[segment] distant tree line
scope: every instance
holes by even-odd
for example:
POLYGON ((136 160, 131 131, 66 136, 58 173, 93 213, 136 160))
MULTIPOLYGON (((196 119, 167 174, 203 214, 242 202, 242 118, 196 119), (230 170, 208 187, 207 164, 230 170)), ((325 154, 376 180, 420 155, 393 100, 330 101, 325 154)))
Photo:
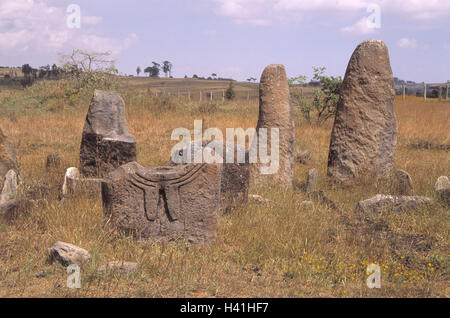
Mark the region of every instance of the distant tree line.
MULTIPOLYGON (((143 69, 144 74, 148 74, 149 77, 158 78, 160 77, 160 73, 162 72, 164 73, 166 78, 173 78, 172 75, 173 64, 169 61, 168 62, 167 60, 160 63, 152 61, 152 66, 147 67, 143 69)), ((139 76, 142 71, 141 67, 139 65, 136 70, 137 77, 138 76, 139 76)))

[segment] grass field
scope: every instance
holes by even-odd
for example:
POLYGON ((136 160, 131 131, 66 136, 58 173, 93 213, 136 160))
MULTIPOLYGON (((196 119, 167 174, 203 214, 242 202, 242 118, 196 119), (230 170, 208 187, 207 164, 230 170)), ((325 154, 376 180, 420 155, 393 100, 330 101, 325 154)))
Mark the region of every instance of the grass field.
MULTIPOLYGON (((32 199, 44 199, 44 204, 35 208, 12 224, 0 224, 0 297, 449 297, 449 220, 449 211, 437 201, 430 209, 400 214, 388 211, 365 220, 354 211, 358 201, 369 198, 378 193, 391 193, 391 185, 366 183, 352 188, 338 188, 328 184, 325 177, 332 121, 320 126, 310 125, 296 112, 296 150, 312 151, 312 161, 307 165, 295 164, 295 183, 303 183, 310 168, 319 169, 319 187, 339 205, 339 212, 317 202, 314 211, 300 210, 300 202, 310 199, 300 190, 281 191, 268 187, 249 190, 253 194, 258 194, 276 203, 267 207, 250 202, 248 206, 221 217, 217 241, 206 246, 194 246, 179 242, 164 245, 138 242, 118 232, 104 221, 101 198, 79 197, 58 200, 59 192, 66 168, 79 165, 79 148, 84 121, 89 104, 89 96, 69 98, 50 84, 43 89, 9 92, 2 91, 0 95, 1 109, 0 125, 18 149, 22 194, 32 199), (72 290, 66 287, 67 273, 65 267, 46 263, 46 250, 57 241, 71 243, 89 250, 93 259, 82 268, 82 289, 72 290), (114 260, 139 262, 140 270, 130 275, 95 276, 96 269, 105 263, 114 260), (382 289, 371 290, 366 287, 367 267, 371 262, 382 266, 382 289), (61 169, 52 173, 46 172, 45 161, 47 153, 58 151, 62 158, 61 169)), ((207 103, 190 102, 184 97, 154 97, 154 92, 162 87, 173 92, 189 87, 193 90, 223 90, 229 82, 181 80, 153 80, 134 78, 124 80, 118 91, 126 102, 128 126, 138 143, 138 162, 145 166, 166 165, 175 142, 170 141, 170 133, 177 127, 193 128, 194 119, 204 119, 208 127, 227 128, 256 127, 258 112, 257 99, 207 103)), ((407 170, 412 176, 417 194, 436 198, 433 188, 438 176, 450 174, 450 153, 440 145, 449 145, 450 103, 434 101, 424 102, 417 98, 408 98, 406 102, 396 99, 395 110, 399 126, 399 139, 395 168, 407 170)), ((238 90, 256 89, 258 84, 236 83, 238 90)))

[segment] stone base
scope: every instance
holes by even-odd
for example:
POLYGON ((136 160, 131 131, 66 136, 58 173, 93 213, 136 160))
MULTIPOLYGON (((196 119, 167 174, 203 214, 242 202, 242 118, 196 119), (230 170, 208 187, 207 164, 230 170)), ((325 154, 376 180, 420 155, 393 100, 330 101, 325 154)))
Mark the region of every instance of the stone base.
POLYGON ((88 178, 104 177, 109 173, 113 171, 122 165, 137 160, 137 155, 136 142, 132 142, 112 140, 93 134, 83 134, 80 152, 80 168, 82 176, 88 178))

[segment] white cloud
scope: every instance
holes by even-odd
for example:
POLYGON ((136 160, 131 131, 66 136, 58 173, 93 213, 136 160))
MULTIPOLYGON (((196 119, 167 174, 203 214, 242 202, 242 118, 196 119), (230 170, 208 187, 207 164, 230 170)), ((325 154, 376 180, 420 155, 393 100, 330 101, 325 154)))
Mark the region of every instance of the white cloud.
POLYGON ((137 36, 133 34, 126 39, 120 40, 96 34, 95 30, 89 28, 89 25, 95 25, 101 23, 102 18, 97 16, 83 16, 83 9, 81 12, 81 29, 70 29, 67 25, 67 20, 68 14, 64 8, 55 7, 50 5, 44 0, 4 0, 0 2, 0 50, 4 53, 13 52, 52 53, 67 52, 74 48, 89 50, 93 50, 110 51, 116 55, 129 47, 137 40, 137 36))
POLYGON ((408 49, 417 49, 415 48, 427 49, 428 47, 428 45, 423 43, 419 43, 416 39, 402 38, 401 39, 397 41, 397 46, 401 48, 408 49))
POLYGON ((404 16, 408 19, 431 21, 442 18, 450 17, 450 0, 338 0, 211 0, 218 5, 217 13, 223 16, 231 18, 236 23, 244 23, 256 25, 266 25, 274 23, 276 21, 284 21, 288 18, 298 19, 305 15, 313 13, 325 13, 329 14, 348 13, 356 13, 360 12, 362 16, 367 16, 366 9, 372 4, 380 5, 382 14, 387 13, 404 16))
POLYGON ((368 23, 367 18, 363 18, 354 24, 350 26, 341 28, 340 31, 347 34, 356 35, 366 35, 375 33, 376 29, 377 28, 371 27, 368 23))

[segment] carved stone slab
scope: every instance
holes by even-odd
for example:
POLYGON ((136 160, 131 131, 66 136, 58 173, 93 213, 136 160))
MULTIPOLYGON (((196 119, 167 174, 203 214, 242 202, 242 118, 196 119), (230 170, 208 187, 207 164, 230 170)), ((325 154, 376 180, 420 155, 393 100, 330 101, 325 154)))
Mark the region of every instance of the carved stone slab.
POLYGON ((213 141, 212 142, 204 140, 200 142, 196 141, 190 143, 182 150, 177 153, 173 153, 169 162, 169 166, 173 166, 179 164, 186 164, 190 162, 186 154, 191 153, 190 163, 196 155, 196 152, 203 152, 205 148, 216 149, 221 149, 222 153, 218 154, 221 158, 223 163, 221 180, 221 208, 222 212, 227 212, 234 208, 240 207, 246 205, 248 201, 248 193, 250 178, 250 165, 248 159, 249 155, 248 151, 244 147, 223 142, 213 141), (238 155, 239 151, 243 153, 245 157, 244 163, 238 163, 238 155), (226 160, 229 151, 234 159, 232 163, 227 163, 226 160))
POLYGON ((169 167, 145 168, 133 162, 122 166, 107 176, 102 184, 102 193, 104 212, 118 228, 138 239, 156 241, 171 241, 179 239, 184 239, 192 243, 204 243, 215 239, 218 225, 220 199, 221 167, 216 164, 194 164, 169 167))

